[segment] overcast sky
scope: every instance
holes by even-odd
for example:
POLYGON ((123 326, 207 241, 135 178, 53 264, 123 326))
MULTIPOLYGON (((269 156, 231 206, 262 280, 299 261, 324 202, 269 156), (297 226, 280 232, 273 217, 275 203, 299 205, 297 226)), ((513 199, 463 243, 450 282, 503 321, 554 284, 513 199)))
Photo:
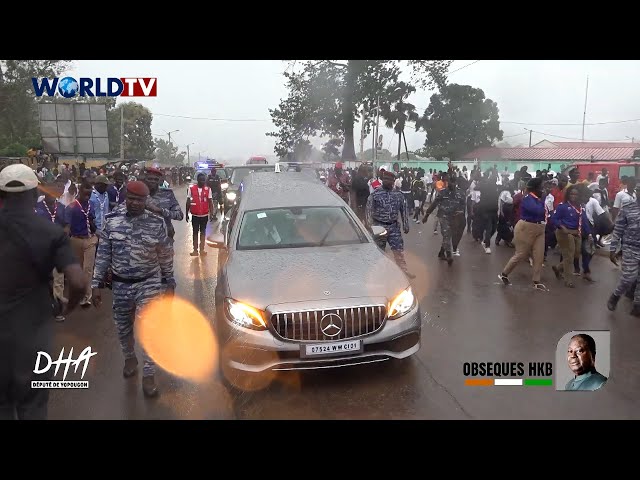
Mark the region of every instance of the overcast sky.
MULTIPOLYGON (((69 75, 75 77, 158 77, 158 95, 154 98, 132 98, 150 109, 154 113, 152 131, 157 137, 178 129, 170 138, 185 151, 188 143, 193 158, 200 154, 223 160, 247 158, 252 155, 273 155, 274 139, 264 134, 274 130, 268 111, 287 95, 282 74, 287 65, 284 61, 203 61, 84 61, 77 61, 69 75), (219 121, 178 117, 196 117, 226 120, 219 121)), ((586 82, 589 77, 585 140, 631 141, 625 137, 640 139, 640 121, 589 126, 588 123, 613 122, 640 118, 640 92, 637 87, 640 76, 640 61, 521 61, 457 60, 451 65, 449 81, 483 89, 485 96, 497 102, 505 140, 513 145, 528 145, 529 135, 525 128, 533 129, 533 144, 543 139, 564 141, 581 140, 586 82), (576 125, 547 125, 567 123, 576 125)), ((419 91, 410 98, 422 115, 433 92, 419 91)), ((425 133, 408 130, 407 139, 409 150, 420 148, 424 144, 425 133)), ((380 128, 384 138, 384 147, 394 151, 397 147, 390 130, 380 128)), ((359 127, 355 126, 356 150, 359 151, 359 127)), ((365 149, 371 146, 370 137, 365 140, 365 149)))

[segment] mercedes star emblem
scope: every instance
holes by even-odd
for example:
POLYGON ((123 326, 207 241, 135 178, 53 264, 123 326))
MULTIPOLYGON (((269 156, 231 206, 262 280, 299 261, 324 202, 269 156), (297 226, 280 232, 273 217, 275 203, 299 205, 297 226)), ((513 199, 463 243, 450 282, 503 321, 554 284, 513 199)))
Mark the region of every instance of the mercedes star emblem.
POLYGON ((340 334, 342 330, 343 326, 343 321, 339 315, 331 313, 322 317, 320 323, 320 327, 323 334, 328 337, 332 338, 340 334))

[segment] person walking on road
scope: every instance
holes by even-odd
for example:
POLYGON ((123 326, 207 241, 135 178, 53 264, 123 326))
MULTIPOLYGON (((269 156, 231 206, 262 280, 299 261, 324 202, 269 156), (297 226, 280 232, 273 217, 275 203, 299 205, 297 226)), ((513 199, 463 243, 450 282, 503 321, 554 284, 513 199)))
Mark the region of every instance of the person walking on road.
POLYGON ((387 231, 387 236, 376 241, 379 247, 384 251, 388 242, 398 265, 411 280, 416 277, 408 271, 404 253, 404 244, 398 216, 402 219, 404 233, 408 234, 410 230, 407 207, 404 196, 401 192, 393 190, 396 175, 392 172, 385 171, 383 175, 382 187, 376 190, 369 196, 366 209, 367 217, 367 224, 370 228, 376 225, 383 226, 387 231))
POLYGON ((84 297, 80 302, 80 306, 87 308, 91 305, 91 290, 89 284, 93 271, 95 261, 96 247, 98 242, 98 238, 95 234, 97 228, 95 224, 95 214, 90 199, 93 187, 88 181, 84 180, 80 186, 77 198, 69 205, 65 208, 65 227, 71 239, 71 246, 83 269, 87 280, 87 290, 84 297))
MULTIPOLYGON (((45 197, 43 201, 37 203, 36 208, 36 213, 64 230, 65 224, 64 216, 65 206, 56 199, 61 196, 65 185, 60 182, 55 182, 43 187, 45 197)), ((64 305, 68 303, 68 299, 64 295, 64 287, 65 285, 64 274, 56 269, 53 269, 52 273, 53 277, 53 291, 54 299, 64 305)), ((66 320, 61 311, 58 311, 55 320, 60 322, 66 320)))
POLYGON ((144 180, 150 192, 147 197, 147 202, 146 209, 151 212, 162 217, 165 221, 169 238, 174 239, 175 231, 171 220, 183 221, 184 215, 172 189, 160 189, 159 187, 163 174, 161 170, 154 168, 147 168, 145 171, 144 180))
MULTIPOLYGON (((102 304, 101 289, 105 287, 105 279, 108 268, 112 269, 113 311, 118 337, 125 360, 122 376, 129 378, 136 374, 138 362, 134 349, 134 320, 138 319, 143 307, 161 295, 173 296, 176 286, 173 271, 173 241, 167 236, 167 226, 161 217, 144 210, 150 191, 145 183, 136 181, 127 183, 126 207, 117 209, 106 217, 105 227, 102 231, 96 259, 96 264, 91 284, 93 303, 96 308, 102 304)), ((144 360, 142 386, 144 395, 149 397, 157 395, 158 391, 155 381, 155 364, 143 348, 144 360)))
POLYGON ((552 267, 554 273, 558 279, 564 278, 565 286, 569 288, 576 288, 569 276, 572 271, 579 276, 579 263, 576 270, 574 266, 575 261, 579 262, 580 258, 582 246, 582 234, 590 235, 591 231, 589 221, 586 214, 586 210, 581 202, 578 184, 568 186, 565 192, 565 201, 558 206, 554 214, 552 219, 556 227, 556 238, 562 254, 562 263, 552 267))
POLYGON ((527 182, 527 194, 522 200, 520 207, 520 218, 514 229, 515 253, 507 263, 498 277, 506 286, 511 284, 508 276, 520 262, 533 258, 533 287, 539 290, 547 291, 546 286, 541 281, 542 264, 544 260, 545 230, 547 219, 545 200, 543 196, 543 178, 533 178, 527 182))
MULTIPOLYGON (((617 216, 610 246, 610 259, 614 264, 618 265, 617 259, 618 251, 621 247, 622 258, 621 275, 616 288, 607 302, 607 306, 610 311, 614 311, 621 296, 635 291, 631 315, 640 317, 640 289, 635 286, 638 280, 640 261, 640 202, 637 195, 635 201, 626 203, 622 206, 617 216)), ((636 194, 640 192, 637 187, 636 194)))
POLYGON ((48 389, 31 388, 31 381, 46 381, 51 380, 54 369, 39 375, 33 374, 38 352, 46 352, 52 355, 53 326, 52 317, 56 314, 51 284, 52 271, 56 269, 66 276, 69 286, 69 297, 65 313, 72 311, 86 292, 87 282, 77 259, 74 255, 67 234, 53 221, 34 212, 38 195, 38 180, 32 169, 22 163, 5 167, 0 173, 0 199, 2 203, 0 210, 0 263, 5 274, 0 276, 0 370, 0 420, 22 419, 43 420, 47 419, 48 389))
POLYGON ((438 206, 438 213, 437 213, 442 235, 442 245, 437 257, 447 261, 450 266, 453 262, 453 257, 454 249, 452 237, 455 233, 458 243, 464 230, 464 212, 466 205, 466 193, 456 187, 456 177, 453 176, 448 180, 447 187, 439 191, 436 197, 427 210, 421 222, 426 223, 430 214, 438 206), (454 226, 455 218, 457 214, 461 220, 454 226), (457 230, 454 233, 453 227, 457 230))
POLYGON ((214 208, 212 191, 206 184, 206 176, 203 172, 197 175, 197 184, 189 187, 187 193, 186 207, 185 208, 186 214, 185 219, 189 223, 189 212, 192 216, 193 238, 193 250, 190 256, 198 256, 198 244, 200 248, 200 255, 204 256, 208 255, 205 249, 206 229, 207 223, 209 220, 213 221, 213 216, 214 208))

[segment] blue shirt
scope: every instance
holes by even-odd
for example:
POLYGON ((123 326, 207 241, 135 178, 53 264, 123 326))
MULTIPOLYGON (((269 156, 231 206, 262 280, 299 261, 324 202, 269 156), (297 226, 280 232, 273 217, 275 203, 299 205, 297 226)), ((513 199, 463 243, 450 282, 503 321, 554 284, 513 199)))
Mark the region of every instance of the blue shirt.
POLYGON ((71 236, 78 236, 85 237, 91 235, 91 231, 87 229, 87 217, 83 211, 86 212, 90 221, 94 221, 95 217, 92 206, 89 201, 81 202, 75 200, 65 208, 65 223, 69 225, 71 236))
POLYGON ((563 225, 568 229, 573 230, 578 230, 580 223, 580 214, 578 213, 581 209, 582 222, 581 220, 581 233, 588 234, 591 232, 590 225, 586 213, 586 209, 583 205, 576 209, 567 202, 559 204, 553 216, 553 222, 558 229, 563 225))
POLYGON ((56 200, 51 208, 44 201, 40 202, 37 202, 35 210, 37 214, 54 223, 63 227, 65 226, 65 206, 61 203, 56 200))
POLYGON ((110 210, 109 205, 109 197, 106 191, 102 195, 94 189, 92 192, 90 199, 92 209, 95 215, 95 224, 97 229, 100 230, 103 228, 105 215, 109 213, 110 210))
POLYGON ((544 199, 534 197, 533 195, 529 194, 522 199, 520 206, 520 219, 525 221, 537 223, 546 221, 544 199))
POLYGON ((110 185, 107 189, 107 193, 109 197, 109 202, 112 203, 119 204, 123 203, 126 198, 126 186, 124 183, 119 189, 114 185, 110 185))

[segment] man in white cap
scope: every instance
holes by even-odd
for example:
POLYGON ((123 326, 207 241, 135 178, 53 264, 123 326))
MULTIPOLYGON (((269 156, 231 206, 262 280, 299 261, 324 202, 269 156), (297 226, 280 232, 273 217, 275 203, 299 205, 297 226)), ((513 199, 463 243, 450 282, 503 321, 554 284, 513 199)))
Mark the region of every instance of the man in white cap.
POLYGON ((31 381, 49 381, 54 369, 42 374, 34 374, 38 352, 42 351, 54 355, 51 350, 53 318, 57 305, 53 299, 51 283, 53 269, 63 272, 69 283, 69 300, 66 311, 71 311, 79 302, 88 285, 79 264, 72 252, 68 237, 62 228, 35 213, 39 182, 33 170, 22 164, 13 164, 0 171, 0 195, 2 202, 0 213, 0 263, 5 274, 0 276, 0 378, 0 419, 47 419, 48 389, 31 389, 31 381))

